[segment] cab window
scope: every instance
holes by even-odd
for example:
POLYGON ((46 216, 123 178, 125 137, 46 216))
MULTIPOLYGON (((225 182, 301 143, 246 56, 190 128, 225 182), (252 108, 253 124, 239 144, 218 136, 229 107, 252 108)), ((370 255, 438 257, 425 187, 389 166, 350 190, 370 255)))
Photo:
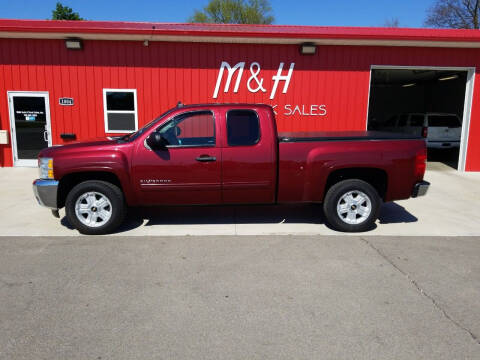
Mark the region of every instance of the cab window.
POLYGON ((460 120, 455 116, 453 115, 430 115, 428 118, 428 126, 431 127, 442 127, 457 128, 461 126, 460 120))

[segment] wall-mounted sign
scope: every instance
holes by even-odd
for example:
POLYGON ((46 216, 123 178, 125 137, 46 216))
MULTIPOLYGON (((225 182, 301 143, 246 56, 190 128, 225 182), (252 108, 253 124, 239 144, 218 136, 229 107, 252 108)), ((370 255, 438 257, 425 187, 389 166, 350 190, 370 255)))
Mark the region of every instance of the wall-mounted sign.
MULTIPOLYGON (((224 70, 227 69, 227 77, 224 89, 225 94, 229 91, 232 78, 236 71, 238 70, 238 72, 234 88, 234 93, 237 93, 239 88, 245 66, 245 62, 238 62, 235 66, 231 67, 229 63, 223 60, 220 67, 214 92, 213 98, 217 98, 219 92, 223 77, 224 70)), ((272 76, 272 80, 274 83, 270 95, 270 99, 274 99, 280 81, 285 81, 282 93, 284 94, 287 92, 294 69, 295 63, 291 63, 287 75, 282 75, 284 63, 282 61, 279 65, 276 75, 272 76)), ((264 79, 260 77, 261 67, 258 62, 252 62, 249 69, 250 71, 250 76, 247 82, 247 87, 250 92, 255 93, 259 91, 266 92, 268 91, 263 87, 264 79), (254 82, 252 86, 252 81, 254 82)))
POLYGON ((62 97, 64 98, 59 98, 59 104, 65 106, 73 106, 74 104, 74 99, 72 98, 62 97))
POLYGON ((23 116, 25 121, 36 121, 38 115, 42 115, 45 113, 42 111, 15 111, 16 115, 21 118, 23 116))
MULTIPOLYGON (((271 77, 271 82, 261 76, 261 65, 257 62, 252 62, 249 67, 250 74, 246 83, 248 91, 252 93, 256 93, 260 91, 264 93, 270 93, 269 99, 272 100, 278 95, 277 89, 283 80, 283 87, 281 93, 286 94, 293 76, 295 63, 290 63, 288 70, 284 68, 285 63, 280 61, 276 74, 271 77)), ((227 61, 222 61, 219 70, 215 87, 212 98, 217 99, 223 88, 223 92, 228 93, 232 87, 234 93, 238 93, 245 67, 247 63, 243 61, 231 66, 227 61), (235 84, 231 87, 232 82, 235 84), (225 81, 224 74, 226 72, 225 81), (223 81, 225 83, 222 88, 223 81)), ((280 114, 284 116, 327 116, 327 106, 324 104, 285 104, 281 106, 277 104, 271 104, 276 115, 280 114)))

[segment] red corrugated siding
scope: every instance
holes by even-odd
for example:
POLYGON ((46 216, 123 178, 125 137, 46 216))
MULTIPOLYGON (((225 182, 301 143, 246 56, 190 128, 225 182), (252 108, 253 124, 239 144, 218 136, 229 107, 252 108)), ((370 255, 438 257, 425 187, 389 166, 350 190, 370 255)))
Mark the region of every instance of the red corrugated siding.
MULTIPOLYGON (((74 132, 80 140, 105 136, 102 88, 137 88, 138 118, 141 126, 160 113, 173 106, 180 100, 185 103, 230 102, 258 102, 277 105, 279 131, 350 130, 365 130, 367 112, 370 65, 461 66, 473 67, 480 62, 480 50, 468 49, 338 46, 320 46, 316 56, 301 56, 296 45, 273 45, 153 42, 146 48, 141 42, 101 41, 86 41, 82 51, 67 51, 62 40, 34 40, 0 39, 0 113, 2 129, 9 129, 7 91, 49 91, 50 98, 53 144, 65 143, 60 137, 61 132, 74 132), (224 79, 217 99, 212 98, 221 61, 226 61, 232 66, 241 61, 247 62, 238 93, 233 93, 234 77, 229 94, 223 94, 224 79), (326 104, 327 116, 284 116, 278 109, 287 104, 296 105, 326 104), (282 95, 283 81, 279 84, 274 101, 268 98, 273 85, 272 76, 276 74, 280 62, 284 62, 283 75, 287 74, 290 63, 294 62, 295 66, 288 92, 282 95), (250 75, 249 65, 256 60, 261 66, 260 77, 267 92, 250 93, 247 89, 247 82, 250 75), (70 107, 57 105, 59 97, 74 97, 76 106, 70 107)), ((480 170, 480 145, 472 139, 480 132, 479 99, 475 90, 474 95, 467 166, 467 170, 480 170)), ((11 145, 1 145, 1 163, 5 166, 12 166, 11 145)))

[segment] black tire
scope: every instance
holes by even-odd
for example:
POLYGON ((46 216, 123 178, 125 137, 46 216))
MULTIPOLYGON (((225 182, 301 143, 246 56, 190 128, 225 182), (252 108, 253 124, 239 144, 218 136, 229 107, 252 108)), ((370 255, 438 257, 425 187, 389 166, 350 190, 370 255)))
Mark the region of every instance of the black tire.
MULTIPOLYGON (((378 218, 382 201, 376 189, 366 182, 362 180, 354 179, 349 179, 338 182, 329 189, 325 197, 323 205, 324 213, 328 223, 333 229, 344 232, 359 232, 371 230, 374 226, 375 222, 378 218), (337 205, 342 197, 350 191, 354 192, 359 191, 366 195, 370 201, 371 207, 370 213, 361 223, 355 224, 347 223, 346 215, 345 217, 341 216, 337 211, 337 205)), ((356 216, 361 217, 361 215, 357 215, 356 216)))
POLYGON ((105 181, 89 180, 78 184, 68 193, 65 204, 66 216, 71 225, 75 227, 80 233, 88 235, 98 235, 110 233, 118 227, 124 220, 126 213, 126 207, 123 194, 120 188, 115 185, 105 181), (89 226, 85 224, 77 217, 75 209, 76 203, 80 196, 88 192, 96 192, 106 197, 110 201, 111 207, 111 216, 103 225, 95 227, 89 226))

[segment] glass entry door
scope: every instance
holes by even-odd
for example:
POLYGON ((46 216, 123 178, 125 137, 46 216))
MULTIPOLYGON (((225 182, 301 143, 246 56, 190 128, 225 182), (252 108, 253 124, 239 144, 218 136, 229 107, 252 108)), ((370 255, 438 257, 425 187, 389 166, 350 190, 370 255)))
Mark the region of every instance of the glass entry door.
POLYGON ((12 146, 14 162, 14 166, 37 166, 37 157, 40 150, 51 145, 51 137, 50 116, 48 94, 47 92, 8 92, 9 107, 12 136, 12 146))

